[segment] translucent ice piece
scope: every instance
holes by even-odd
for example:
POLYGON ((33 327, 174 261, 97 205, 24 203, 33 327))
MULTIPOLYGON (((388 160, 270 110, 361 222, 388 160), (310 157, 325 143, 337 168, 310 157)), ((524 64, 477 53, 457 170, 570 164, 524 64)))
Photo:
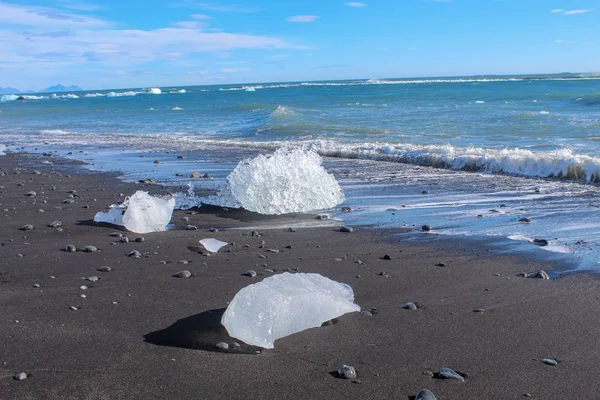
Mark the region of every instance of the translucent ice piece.
POLYGON ((268 348, 273 348, 276 339, 311 328, 321 326, 323 322, 330 320, 346 313, 360 311, 360 307, 354 303, 354 294, 352 289, 349 285, 333 281, 316 273, 284 273, 269 277, 258 283, 252 284, 240 290, 229 305, 221 320, 229 335, 243 341, 248 344, 268 348))
POLYGON ((174 198, 165 199, 152 196, 143 191, 138 191, 133 195, 125 199, 122 204, 113 204, 107 212, 98 212, 94 218, 94 222, 104 222, 113 224, 123 226, 129 231, 137 233, 146 233, 160 231, 165 231, 167 226, 170 221, 175 204, 174 198))
POLYGON ((223 246, 227 245, 227 242, 220 241, 216 239, 212 238, 206 238, 199 241, 199 242, 207 251, 215 253, 219 251, 223 246))

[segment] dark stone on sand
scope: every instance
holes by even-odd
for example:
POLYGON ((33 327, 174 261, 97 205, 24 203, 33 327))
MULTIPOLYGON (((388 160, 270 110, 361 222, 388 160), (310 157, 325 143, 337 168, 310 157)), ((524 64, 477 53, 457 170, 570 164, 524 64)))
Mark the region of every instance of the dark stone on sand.
POLYGON ((542 279, 546 279, 546 280, 550 279, 549 275, 543 270, 539 270, 541 271, 537 271, 533 276, 532 274, 531 278, 542 279))
POLYGON ((216 228, 211 228, 210 227, 209 232, 212 232, 215 233, 220 231, 216 228))
POLYGON ((36 284, 38 283, 31 285, 35 288, 40 288, 41 287, 40 284, 36 284))
POLYGON ((158 160, 156 160, 152 163, 156 164, 160 164, 162 163, 158 160))
POLYGON ((224 342, 220 342, 216 344, 215 347, 216 348, 220 350, 228 350, 229 348, 229 347, 228 343, 224 342))
POLYGON ((115 237, 119 238, 123 236, 123 234, 119 232, 113 232, 109 234, 109 236, 114 237, 115 237))
POLYGON ((420 391, 415 398, 415 400, 437 400, 436 396, 430 391, 426 389, 424 389, 420 391))
POLYGON ((431 227, 428 225, 426 224, 421 226, 421 230, 426 232, 431 231, 431 227))
POLYGON ((327 215, 321 214, 323 215, 317 215, 316 219, 319 220, 324 220, 329 219, 329 216, 327 215))
POLYGON ((391 260, 391 256, 390 256, 387 254, 386 254, 382 257, 381 258, 381 259, 386 260, 391 260))
POLYGON ((76 252, 77 250, 75 246, 73 245, 67 245, 65 249, 66 252, 76 252))
POLYGON ((413 302, 406 302, 402 307, 402 308, 407 310, 416 311, 418 308, 417 304, 416 304, 413 302))
POLYGON ((103 266, 99 268, 98 267, 97 271, 102 272, 109 272, 113 269, 111 267, 107 266, 103 266))
POLYGON ((120 243, 129 243, 129 241, 130 241, 128 237, 124 236, 122 237, 120 237, 119 240, 120 243))
POLYGON ((342 226, 339 228, 340 232, 350 233, 354 231, 354 228, 347 226, 342 226))
POLYGON ((547 246, 549 243, 549 241, 545 239, 537 239, 537 238, 533 240, 533 243, 540 246, 547 246))
POLYGON ((190 278, 192 275, 190 271, 188 270, 182 270, 184 271, 180 271, 173 275, 173 277, 175 277, 185 279, 190 278))
POLYGON ((25 224, 27 225, 23 225, 20 229, 20 230, 27 231, 33 230, 35 228, 34 225, 30 224, 25 224))
POLYGON ((342 212, 347 213, 352 211, 351 207, 346 206, 341 208, 342 212))
POLYGON ((482 308, 476 308, 478 309, 474 309, 473 312, 476 313, 484 313, 486 310, 482 308))
POLYGON ((434 377, 440 379, 455 379, 464 382, 466 377, 466 374, 447 368, 443 367, 445 368, 441 368, 437 374, 434 374, 434 377))
POLYGON ((139 243, 144 242, 145 238, 143 237, 137 237, 134 239, 134 243, 135 242, 139 243))
POLYGON ((445 267, 448 265, 444 263, 437 263, 436 266, 441 267, 445 267))
POLYGON ((292 233, 297 232, 297 230, 293 228, 289 227, 287 231, 292 233))
POLYGON ((90 253, 99 251, 98 250, 98 248, 94 246, 90 245, 86 245, 82 247, 81 251, 90 253))
POLYGON ((139 251, 135 250, 132 250, 127 256, 129 257, 138 259, 142 257, 142 255, 139 251))
POLYGON ((355 379, 357 378, 357 374, 355 368, 351 366, 347 365, 342 365, 340 369, 337 372, 338 377, 342 379, 355 379))
POLYGON ((31 192, 27 192, 25 195, 25 196, 30 197, 34 197, 38 194, 34 191, 29 191, 31 192))
POLYGON ((423 190, 422 193, 424 195, 429 194, 429 191, 425 190, 423 190))
POLYGON ((195 171, 190 174, 191 179, 192 178, 199 178, 203 175, 200 172, 196 171, 195 171))
POLYGON ((524 217, 520 219, 519 218, 519 222, 525 223, 529 223, 532 221, 528 218, 524 217))
POLYGON ((176 157, 178 158, 176 159, 184 159, 184 156, 180 155, 176 157))
POLYGON ((27 378, 29 376, 24 372, 20 372, 22 373, 15 374, 13 377, 14 381, 15 380, 21 381, 27 378))

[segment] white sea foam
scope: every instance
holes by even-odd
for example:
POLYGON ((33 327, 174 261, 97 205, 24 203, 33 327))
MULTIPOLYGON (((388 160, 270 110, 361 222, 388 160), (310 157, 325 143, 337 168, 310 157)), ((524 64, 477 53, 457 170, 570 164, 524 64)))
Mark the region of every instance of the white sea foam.
POLYGON ((172 110, 175 111, 179 111, 184 110, 183 108, 179 107, 175 106, 177 107, 173 107, 172 110))
POLYGON ((126 97, 135 96, 138 94, 143 93, 141 92, 130 91, 127 91, 123 92, 110 92, 105 95, 108 97, 126 97))
POLYGON ((4 95, 0 96, 0 101, 12 101, 16 100, 19 96, 18 95, 14 95, 10 94, 11 95, 4 95))
POLYGON ((479 101, 475 101, 475 104, 485 104, 485 101, 481 100, 477 100, 479 101))
POLYGON ((148 94, 161 94, 162 92, 163 91, 159 88, 151 88, 148 90, 148 94))
POLYGON ((0 144, 0 155, 6 155, 6 145, 4 144, 0 144))
POLYGON ((231 206, 232 200, 240 207, 245 209, 263 214, 273 214, 277 215, 298 212, 307 212, 331 208, 341 203, 344 199, 343 191, 333 175, 329 174, 321 165, 322 159, 315 152, 300 150, 280 149, 270 156, 260 155, 253 159, 247 159, 240 162, 227 178, 228 185, 226 189, 220 193, 217 199, 219 205, 231 206))

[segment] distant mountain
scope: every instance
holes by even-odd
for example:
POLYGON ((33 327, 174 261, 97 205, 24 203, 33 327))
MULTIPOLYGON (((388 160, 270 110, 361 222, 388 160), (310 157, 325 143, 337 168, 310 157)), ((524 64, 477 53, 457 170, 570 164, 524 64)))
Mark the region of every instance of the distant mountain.
POLYGON ((21 93, 18 89, 10 87, 0 87, 0 95, 9 94, 17 94, 21 93))
POLYGON ((83 89, 78 86, 74 85, 70 86, 64 86, 60 84, 59 84, 47 88, 40 91, 41 92, 69 92, 82 91, 83 89))

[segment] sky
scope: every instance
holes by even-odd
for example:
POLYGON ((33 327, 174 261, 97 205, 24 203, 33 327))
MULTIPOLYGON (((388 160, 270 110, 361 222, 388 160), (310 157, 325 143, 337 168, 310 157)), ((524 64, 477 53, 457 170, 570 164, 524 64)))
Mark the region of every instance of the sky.
POLYGON ((92 89, 341 79, 479 75, 484 74, 522 74, 572 72, 600 72, 600 2, 596 0, 367 0, 361 1, 323 0, 116 0, 0 0, 0 86, 11 86, 23 90, 36 90, 58 83, 92 89))

